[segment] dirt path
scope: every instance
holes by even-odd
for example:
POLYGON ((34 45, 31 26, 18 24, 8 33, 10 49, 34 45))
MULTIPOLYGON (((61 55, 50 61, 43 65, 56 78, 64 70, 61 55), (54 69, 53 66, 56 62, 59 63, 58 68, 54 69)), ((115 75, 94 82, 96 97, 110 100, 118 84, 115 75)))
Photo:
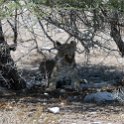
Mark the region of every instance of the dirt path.
POLYGON ((50 93, 47 95, 43 93, 39 92, 35 93, 31 93, 26 95, 17 96, 14 94, 9 95, 5 96, 1 96, 0 105, 0 124, 123 124, 124 122, 124 111, 123 106, 117 104, 102 105, 90 104, 82 103, 81 99, 79 99, 79 94, 75 95, 75 98, 77 95, 77 99, 73 100, 73 102, 69 99, 71 95, 69 96, 64 95, 60 95, 56 96, 55 94, 50 94, 50 93), (57 114, 52 113, 48 111, 49 110, 47 109, 53 107, 59 107, 61 111, 57 114))

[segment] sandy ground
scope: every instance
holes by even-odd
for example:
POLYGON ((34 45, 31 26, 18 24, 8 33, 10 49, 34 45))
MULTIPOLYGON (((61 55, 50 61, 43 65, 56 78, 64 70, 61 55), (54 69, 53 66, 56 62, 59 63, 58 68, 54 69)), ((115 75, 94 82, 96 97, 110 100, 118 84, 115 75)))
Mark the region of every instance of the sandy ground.
MULTIPOLYGON (((65 96, 68 94, 58 95, 58 96, 53 93, 48 93, 48 95, 47 96, 40 92, 34 92, 36 93, 32 93, 25 95, 15 96, 14 94, 8 95, 1 97, 0 104, 0 124, 23 124, 72 124, 123 124, 124 122, 124 112, 123 105, 116 104, 102 105, 90 104, 82 103, 82 100, 78 98, 72 101, 69 98, 69 96, 65 96), (59 113, 55 114, 48 111, 49 110, 47 109, 52 107, 59 107, 60 109, 59 113)), ((70 95, 77 96, 82 96, 82 94, 78 94, 76 95, 71 92, 70 95)))

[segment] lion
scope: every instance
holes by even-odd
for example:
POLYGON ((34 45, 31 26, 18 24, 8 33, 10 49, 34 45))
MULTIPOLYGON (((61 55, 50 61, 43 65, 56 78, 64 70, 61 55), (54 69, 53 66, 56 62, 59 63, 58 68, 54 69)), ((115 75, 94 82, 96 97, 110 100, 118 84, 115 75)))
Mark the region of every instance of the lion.
POLYGON ((67 43, 61 44, 60 42, 56 42, 56 45, 57 53, 54 59, 52 60, 46 60, 45 62, 41 62, 40 66, 40 70, 42 73, 43 74, 44 72, 44 76, 45 78, 47 74, 48 82, 48 88, 50 89, 54 89, 59 88, 64 85, 71 85, 74 89, 78 89, 80 88, 79 84, 80 80, 78 75, 78 71, 76 67, 75 56, 76 46, 76 42, 74 41, 69 42, 71 43, 67 43))

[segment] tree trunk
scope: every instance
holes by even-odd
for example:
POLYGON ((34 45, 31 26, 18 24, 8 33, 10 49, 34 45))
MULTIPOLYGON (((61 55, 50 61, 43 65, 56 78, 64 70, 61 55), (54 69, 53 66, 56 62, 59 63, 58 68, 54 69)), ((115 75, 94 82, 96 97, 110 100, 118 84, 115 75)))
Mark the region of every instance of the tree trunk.
POLYGON ((0 22, 0 85, 9 88, 7 89, 19 90, 25 88, 26 88, 26 83, 24 79, 19 76, 21 75, 19 75, 15 64, 11 56, 10 52, 11 48, 7 43, 5 40, 3 33, 1 21, 0 22))
POLYGON ((113 39, 118 47, 118 48, 120 52, 122 57, 124 56, 124 43, 121 37, 120 31, 118 26, 116 26, 118 25, 112 22, 111 23, 111 30, 110 34, 113 39))

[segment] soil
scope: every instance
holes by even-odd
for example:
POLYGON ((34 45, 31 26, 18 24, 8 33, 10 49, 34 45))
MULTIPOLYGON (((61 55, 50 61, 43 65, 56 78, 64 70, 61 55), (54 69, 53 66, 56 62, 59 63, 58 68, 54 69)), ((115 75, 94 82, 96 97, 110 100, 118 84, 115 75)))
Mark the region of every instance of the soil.
POLYGON ((72 91, 66 91, 63 93, 60 92, 60 90, 55 90, 57 91, 45 93, 41 89, 37 90, 33 89, 27 92, 19 94, 21 93, 10 92, 1 96, 0 105, 0 124, 23 124, 73 124, 123 124, 124 122, 124 112, 123 105, 117 104, 119 103, 96 105, 98 104, 83 103, 83 99, 84 93, 79 93, 72 91), (51 107, 58 107, 60 108, 60 112, 56 114, 53 113, 47 110, 51 107))

